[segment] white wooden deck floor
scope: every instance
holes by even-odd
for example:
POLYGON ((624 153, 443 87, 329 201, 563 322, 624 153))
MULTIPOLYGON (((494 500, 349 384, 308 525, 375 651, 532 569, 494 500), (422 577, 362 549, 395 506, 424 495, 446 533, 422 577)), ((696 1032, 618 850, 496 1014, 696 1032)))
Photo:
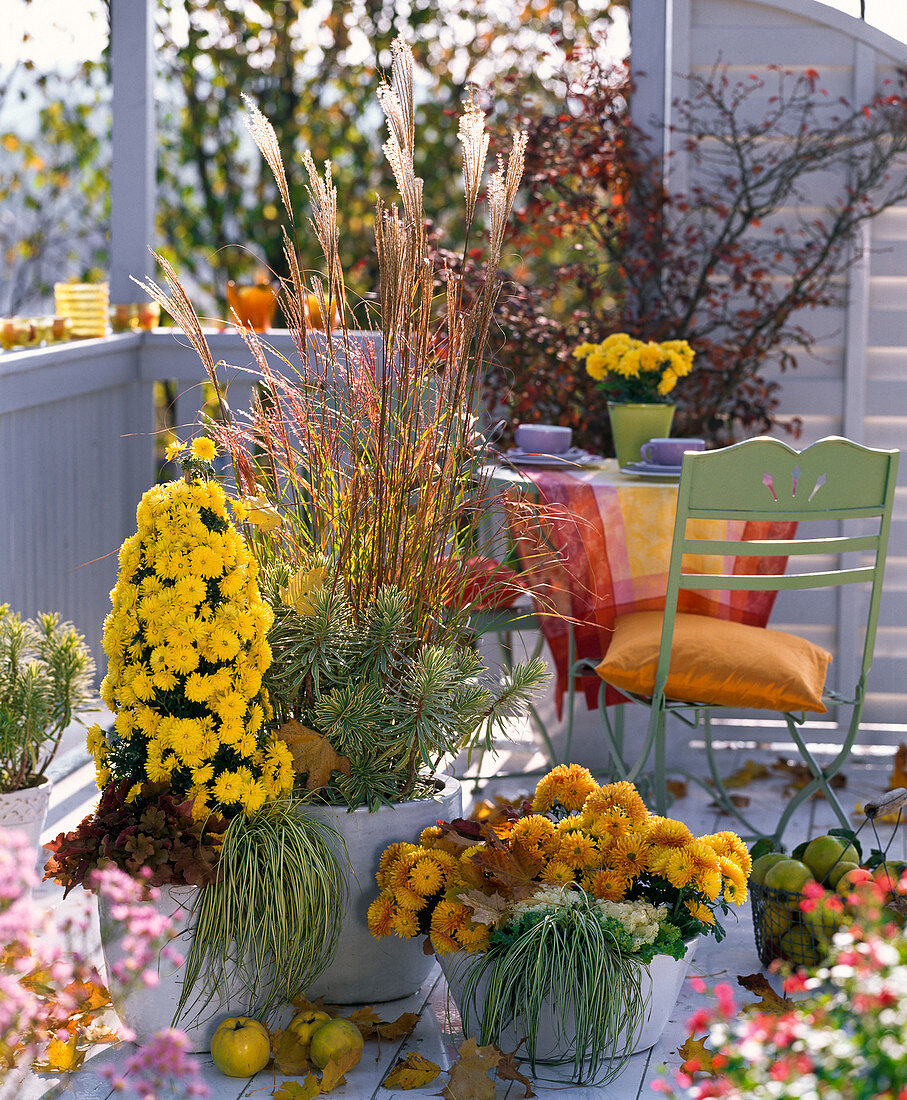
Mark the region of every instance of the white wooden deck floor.
MULTIPOLYGON (((376 1007, 384 1019, 393 1019, 403 1011, 420 1011, 421 1019, 415 1031, 404 1042, 368 1043, 361 1063, 348 1075, 347 1084, 330 1094, 338 1100, 395 1100, 438 1095, 446 1080, 444 1073, 424 1089, 407 1092, 383 1089, 380 1081, 399 1055, 415 1050, 447 1069, 459 1042, 456 1013, 449 1010, 445 984, 437 967, 417 996, 376 1007)), ((662 1066, 676 1066, 681 1062, 676 1052, 685 1035, 684 1022, 701 1000, 686 984, 660 1043, 650 1051, 634 1056, 618 1079, 606 1086, 572 1088, 567 1081, 534 1081, 536 1094, 543 1098, 570 1087, 574 1100, 636 1100, 653 1095, 650 1085, 662 1066)), ((713 939, 701 940, 690 974, 702 976, 709 986, 724 980, 736 986, 736 976, 750 974, 761 969, 753 938, 751 913, 748 902, 728 927, 728 937, 719 945, 713 939)), ((22 1087, 18 1100, 58 1097, 105 1100, 116 1095, 99 1071, 105 1064, 122 1062, 127 1045, 100 1048, 77 1073, 61 1076, 33 1075, 22 1087)), ((862 747, 847 768, 846 806, 852 807, 885 790, 895 746, 907 736, 904 730, 867 731, 862 747)), ((46 836, 51 837, 81 820, 95 794, 91 770, 86 764, 57 784, 46 836)), ((225 1078, 215 1069, 208 1055, 198 1054, 198 1064, 212 1100, 235 1100, 239 1097, 267 1097, 283 1079, 266 1070, 248 1081, 225 1078)), ((693 784, 670 811, 699 834, 735 826, 731 820, 710 808, 707 794, 693 784)), ((762 738, 759 743, 733 742, 720 753, 722 774, 728 774, 749 758, 771 762, 779 756, 779 733, 730 730, 733 737, 762 738)), ((836 824, 825 803, 815 799, 801 810, 785 836, 787 848, 836 824)), ((754 783, 744 793, 752 799, 748 811, 759 821, 774 822, 783 793, 783 780, 775 778, 754 783)), ((503 752, 495 762, 500 772, 539 766, 545 761, 522 745, 503 752)), ((535 780, 510 779, 492 784, 489 789, 510 797, 533 790, 535 780)), ((676 744, 675 759, 705 774, 704 754, 686 744, 676 744)), ((521 1085, 504 1082, 498 1085, 497 1100, 515 1100, 523 1094, 521 1085)), ((892 837, 891 857, 907 858, 907 829, 892 837)), ((49 905, 59 898, 46 884, 40 893, 49 905)), ((465 784, 464 801, 471 799, 471 785, 465 784)), ((821 732, 813 740, 825 741, 828 736, 821 732)), ((177 1093, 164 1090, 162 1100, 177 1093)))

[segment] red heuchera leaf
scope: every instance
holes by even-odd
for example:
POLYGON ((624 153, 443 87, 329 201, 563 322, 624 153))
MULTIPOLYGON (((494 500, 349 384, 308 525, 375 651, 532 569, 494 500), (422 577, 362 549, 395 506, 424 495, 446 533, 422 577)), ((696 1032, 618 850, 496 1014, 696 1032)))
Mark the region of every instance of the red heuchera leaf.
POLYGON ((192 801, 178 801, 165 789, 145 788, 136 801, 127 804, 126 797, 132 784, 128 779, 104 788, 96 811, 87 817, 69 834, 61 834, 45 846, 52 854, 46 865, 45 879, 53 879, 64 886, 66 895, 75 886, 83 884, 90 872, 113 864, 132 875, 151 873, 149 885, 203 885, 216 880, 220 845, 227 821, 213 816, 202 822, 192 820, 192 801))

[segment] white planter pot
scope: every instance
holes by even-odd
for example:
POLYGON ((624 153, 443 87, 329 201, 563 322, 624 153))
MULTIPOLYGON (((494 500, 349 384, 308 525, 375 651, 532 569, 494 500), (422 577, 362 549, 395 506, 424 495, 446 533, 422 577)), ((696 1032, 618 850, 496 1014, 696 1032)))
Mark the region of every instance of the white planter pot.
POLYGON ((459 783, 450 776, 442 776, 444 787, 430 798, 396 804, 371 813, 364 807, 348 813, 343 807, 306 806, 303 811, 338 830, 344 840, 347 854, 335 846, 339 860, 349 866, 348 897, 343 913, 341 933, 334 960, 306 992, 310 1000, 323 996, 328 1003, 342 1004, 383 1002, 411 995, 418 990, 430 971, 433 959, 423 953, 421 939, 374 938, 367 927, 367 909, 378 893, 375 877, 380 857, 386 847, 397 841, 417 842, 421 830, 440 819, 448 821, 462 814, 462 801, 459 783))
MULTIPOLYGON (((669 1019, 696 949, 698 938, 689 942, 686 953, 680 961, 666 955, 657 955, 649 965, 643 967, 641 977, 641 993, 646 1006, 641 1029, 632 1041, 631 1054, 646 1050, 657 1043, 669 1019)), ((478 982, 474 998, 464 1004, 466 974, 478 956, 464 951, 438 955, 438 959, 448 984, 450 994, 459 1011, 466 1036, 480 1040, 481 1019, 488 983, 485 975, 478 982)), ((575 1038, 575 1031, 568 1017, 566 1035, 557 1023, 554 1010, 543 1008, 534 1058, 539 1063, 560 1063, 572 1060, 575 1038)), ((496 1043, 503 1050, 512 1050, 527 1034, 525 1023, 518 1017, 505 1027, 496 1043)))
POLYGON ((0 794, 0 832, 19 832, 25 835, 34 851, 36 859, 46 818, 53 785, 51 780, 45 776, 37 786, 8 793, 0 794))
MULTIPOLYGON (((158 984, 151 986, 137 985, 125 991, 113 976, 115 966, 127 956, 123 943, 125 932, 122 924, 113 917, 110 903, 100 894, 98 900, 100 931, 112 1001, 120 1020, 135 1033, 137 1043, 146 1043, 156 1032, 176 1026, 188 1033, 192 1050, 209 1052, 211 1038, 219 1023, 228 1016, 249 1014, 248 1001, 236 990, 228 988, 220 995, 214 993, 208 1001, 203 995, 198 1004, 190 1003, 180 1020, 173 1022, 182 991, 185 965, 178 966, 163 957, 158 960, 158 984)), ((178 932, 174 945, 185 960, 190 952, 195 905, 199 895, 197 886, 162 886, 157 902, 152 903, 157 911, 173 917, 178 932)))

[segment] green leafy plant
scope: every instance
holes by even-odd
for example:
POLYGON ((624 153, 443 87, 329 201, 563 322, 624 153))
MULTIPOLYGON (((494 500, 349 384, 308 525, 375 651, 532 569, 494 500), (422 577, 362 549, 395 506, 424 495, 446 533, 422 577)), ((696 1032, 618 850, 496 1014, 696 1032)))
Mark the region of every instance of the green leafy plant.
POLYGON ((23 620, 4 603, 0 607, 0 794, 35 786, 45 773, 59 746, 63 733, 76 715, 92 698, 95 665, 83 638, 70 622, 61 623, 58 615, 45 613, 32 620, 23 620))

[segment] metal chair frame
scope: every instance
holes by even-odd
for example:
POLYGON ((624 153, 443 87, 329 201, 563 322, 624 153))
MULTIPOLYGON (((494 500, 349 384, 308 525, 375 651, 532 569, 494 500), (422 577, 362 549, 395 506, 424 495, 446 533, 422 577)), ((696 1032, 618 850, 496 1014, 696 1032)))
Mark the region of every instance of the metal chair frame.
POLYGON ((666 781, 666 718, 675 714, 691 728, 703 727, 711 784, 685 772, 706 789, 756 837, 768 834, 748 820, 731 800, 721 780, 712 743, 710 715, 717 707, 692 700, 667 700, 663 694, 669 671, 678 594, 681 589, 737 591, 815 589, 857 584, 870 586, 858 680, 852 692, 844 693, 826 688, 825 695, 832 705, 852 708, 843 746, 824 768, 814 758, 802 733, 804 714, 782 712, 789 732, 813 778, 789 800, 771 837, 777 844, 797 807, 820 790, 845 828, 851 824, 830 783, 847 761, 857 737, 876 637, 899 454, 896 450, 871 449, 839 437, 828 437, 799 452, 774 438, 760 437, 718 450, 685 454, 682 467, 657 668, 652 697, 627 696, 651 709, 645 741, 632 765, 625 760, 622 729, 612 728, 604 703, 604 682, 600 694, 604 733, 616 775, 635 781, 652 754, 654 771, 652 783, 657 813, 664 813, 669 802, 666 781), (834 555, 836 565, 810 572, 789 574, 682 573, 684 554, 718 558, 834 555), (688 522, 699 519, 797 521, 795 538, 745 541, 691 537, 688 522), (802 529, 817 521, 838 521, 840 533, 829 537, 802 537, 802 529), (875 533, 844 534, 848 521, 876 522, 875 533), (860 554, 858 565, 845 565, 844 554, 860 554))

